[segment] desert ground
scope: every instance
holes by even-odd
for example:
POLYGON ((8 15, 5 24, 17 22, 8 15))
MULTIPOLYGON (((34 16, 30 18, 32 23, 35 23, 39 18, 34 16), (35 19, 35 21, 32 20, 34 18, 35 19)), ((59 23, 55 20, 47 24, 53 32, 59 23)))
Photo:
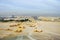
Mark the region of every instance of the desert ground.
POLYGON ((37 24, 37 26, 36 26, 38 30, 42 30, 42 32, 33 32, 34 29, 34 27, 30 27, 28 25, 26 25, 27 24, 27 22, 24 23, 24 24, 21 24, 24 25, 26 27, 26 29, 24 29, 24 31, 20 33, 20 32, 18 33, 18 32, 15 32, 16 29, 19 29, 17 27, 9 27, 9 25, 11 25, 11 24, 16 24, 20 22, 5 22, 3 23, 3 22, 0 22, 0 40, 60 40, 60 22, 47 22, 47 21, 36 21, 37 24), (9 29, 12 29, 9 31, 8 30, 4 30, 4 29, 8 29, 9 28, 9 29), (1 28, 3 28, 1 29, 1 28), (2 30, 3 29, 3 30, 2 30), (12 30, 13 30, 13 31, 12 30))

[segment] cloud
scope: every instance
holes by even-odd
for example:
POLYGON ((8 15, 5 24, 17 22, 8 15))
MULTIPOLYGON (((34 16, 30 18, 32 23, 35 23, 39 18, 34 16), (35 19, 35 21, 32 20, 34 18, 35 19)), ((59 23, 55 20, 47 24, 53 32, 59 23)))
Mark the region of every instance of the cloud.
POLYGON ((55 13, 60 13, 60 0, 0 0, 0 12, 4 10, 7 11, 13 11, 26 13, 52 13, 50 14, 55 13))

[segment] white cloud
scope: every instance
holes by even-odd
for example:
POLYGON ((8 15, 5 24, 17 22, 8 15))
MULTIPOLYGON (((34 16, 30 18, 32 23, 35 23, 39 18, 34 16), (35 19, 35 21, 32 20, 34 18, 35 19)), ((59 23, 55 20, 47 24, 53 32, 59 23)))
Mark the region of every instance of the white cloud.
MULTIPOLYGON (((58 13, 60 6, 60 1, 54 0, 4 0, 6 1, 2 0, 2 4, 0 2, 0 7, 1 9, 6 8, 10 8, 8 9, 14 10, 14 9, 18 11, 18 10, 25 11, 23 12, 27 11, 34 12, 35 11, 36 12, 40 12, 44 11, 45 12, 58 13)), ((0 1, 1 1, 1 0, 0 0, 0 1)))

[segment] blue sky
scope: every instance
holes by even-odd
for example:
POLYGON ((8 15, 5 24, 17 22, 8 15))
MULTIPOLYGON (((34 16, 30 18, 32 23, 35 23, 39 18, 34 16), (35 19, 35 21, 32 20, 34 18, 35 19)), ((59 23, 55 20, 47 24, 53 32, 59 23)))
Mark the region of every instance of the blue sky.
POLYGON ((58 16, 59 15, 60 17, 60 0, 0 0, 0 15, 57 15, 58 16))

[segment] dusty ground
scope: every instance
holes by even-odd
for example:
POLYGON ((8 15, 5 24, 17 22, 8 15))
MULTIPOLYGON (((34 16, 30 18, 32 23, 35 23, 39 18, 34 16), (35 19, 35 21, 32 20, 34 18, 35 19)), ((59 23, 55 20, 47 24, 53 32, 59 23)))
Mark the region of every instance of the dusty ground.
MULTIPOLYGON (((23 35, 24 34, 26 34, 24 32, 27 31, 25 32, 30 32, 30 34, 33 28, 31 28, 27 26, 26 30, 22 33, 23 36, 22 37, 21 39, 21 36, 17 36, 17 35, 21 35, 12 31, 8 31, 0 30, 0 39, 3 40, 60 40, 60 22, 49 22, 41 21, 37 21, 37 25, 38 29, 40 29, 44 31, 40 33, 38 33, 32 32, 31 36, 28 35, 29 33, 27 35, 23 35), (11 35, 11 36, 10 37, 10 35, 11 35)), ((18 27, 13 28, 15 27, 11 28, 8 26, 11 24, 16 24, 18 22, 10 22, 4 23, 0 22, 0 28, 9 28, 14 30, 18 27)), ((25 24, 25 26, 26 26, 26 25, 25 24)))

